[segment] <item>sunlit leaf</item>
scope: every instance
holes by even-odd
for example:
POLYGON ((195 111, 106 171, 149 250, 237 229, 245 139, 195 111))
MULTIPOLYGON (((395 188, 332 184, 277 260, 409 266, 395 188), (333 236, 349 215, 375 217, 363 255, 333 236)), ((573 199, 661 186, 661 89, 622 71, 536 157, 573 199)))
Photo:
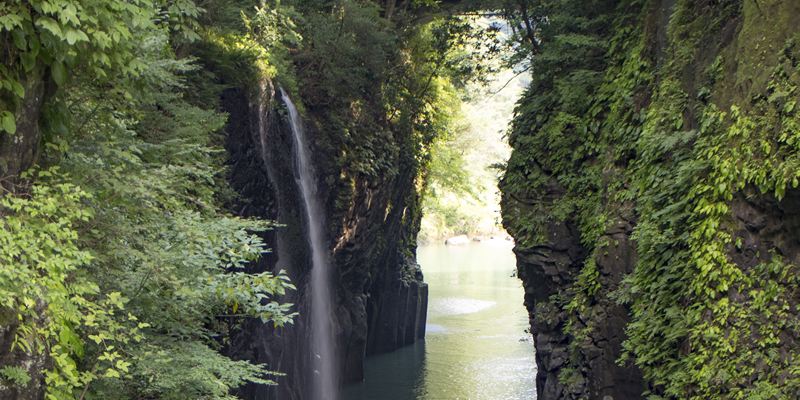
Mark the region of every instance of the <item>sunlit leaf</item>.
POLYGON ((13 114, 7 112, 6 115, 3 115, 2 120, 2 126, 5 131, 13 135, 16 131, 16 127, 15 118, 13 114))

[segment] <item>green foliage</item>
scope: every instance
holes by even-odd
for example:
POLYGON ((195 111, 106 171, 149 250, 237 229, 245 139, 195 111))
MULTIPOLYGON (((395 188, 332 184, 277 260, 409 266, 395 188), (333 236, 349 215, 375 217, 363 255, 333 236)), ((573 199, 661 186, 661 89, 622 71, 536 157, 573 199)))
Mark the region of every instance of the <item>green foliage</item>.
MULTIPOLYGON (((582 324, 596 294, 613 296, 619 303, 632 305, 625 359, 635 361, 651 384, 650 399, 791 398, 797 393, 795 350, 797 284, 795 266, 776 255, 756 254, 758 266, 735 262, 742 245, 732 207, 732 203, 769 198, 784 202, 798 182, 796 91, 797 52, 787 25, 765 30, 761 9, 754 3, 728 1, 705 4, 679 0, 669 23, 669 49, 658 49, 654 34, 658 28, 640 2, 621 2, 617 12, 593 13, 590 8, 550 2, 549 26, 540 26, 541 51, 534 56, 535 76, 530 93, 521 101, 510 142, 515 149, 502 184, 505 200, 504 221, 522 248, 540 243, 550 222, 577 223, 591 256, 575 274, 574 295, 561 293, 550 301, 570 312, 564 331, 578 343, 592 323, 582 324), (622 204, 636 201, 638 265, 616 293, 603 293, 606 288, 598 285, 594 261, 603 248, 604 224, 622 204), (722 29, 743 17, 737 46, 719 43, 722 29), (630 6, 644 10, 639 19, 630 17, 630 6), (595 30, 610 21, 611 31, 595 30), (571 49, 583 49, 583 58, 571 49), (535 205, 526 210, 520 203, 535 205)), ((791 7, 775 2, 770 10, 783 18, 782 6, 791 7)), ((564 371, 576 371, 574 364, 564 371)))
MULTIPOLYGON (((794 306, 783 300, 795 296, 797 286, 792 265, 786 265, 777 257, 752 269, 731 262, 730 248, 742 245, 731 229, 731 201, 747 187, 754 187, 763 194, 769 192, 780 200, 798 175, 796 147, 794 143, 794 85, 787 80, 797 65, 790 58, 780 57, 780 63, 772 69, 766 86, 769 96, 755 96, 746 110, 731 103, 729 113, 718 110, 717 103, 726 99, 714 96, 695 106, 699 129, 686 131, 684 117, 688 97, 676 74, 666 78, 652 113, 660 112, 662 116, 649 115, 642 143, 641 167, 651 178, 641 181, 640 190, 645 212, 657 217, 639 227, 639 241, 644 255, 633 281, 636 294, 650 293, 638 299, 627 347, 657 386, 657 395, 670 398, 690 396, 700 398, 760 398, 771 395, 785 397, 797 391, 796 382, 776 378, 796 369, 793 357, 778 359, 777 354, 784 351, 787 344, 778 335, 796 331, 794 324, 794 306), (660 343, 650 340, 655 335, 669 339, 660 343), (678 165, 664 162, 668 158, 683 161, 678 165)), ((691 24, 710 16, 690 16, 691 7, 678 9, 674 23, 691 24)), ((708 69, 708 86, 718 85, 723 60, 721 55, 708 69)), ((677 40, 706 34, 704 30, 686 31, 676 28, 677 40)), ((674 71, 690 60, 689 51, 674 58, 674 71)), ((701 86, 697 95, 702 97, 705 89, 701 86)), ((792 53, 788 43, 786 53, 792 53)))
POLYGON ((395 38, 388 29, 388 22, 379 17, 378 8, 351 1, 340 1, 334 7, 333 12, 316 11, 308 14, 303 27, 308 43, 301 57, 302 68, 309 68, 311 72, 305 75, 309 87, 303 91, 303 98, 307 104, 347 102, 361 97, 361 93, 372 91, 374 86, 383 79, 387 63, 391 63, 396 51, 395 38))
POLYGON ((159 2, 145 1, 133 3, 122 1, 101 2, 74 0, 40 1, 31 2, 17 0, 3 3, 0 7, 0 34, 7 49, 0 64, 0 87, 6 100, 2 128, 13 135, 16 129, 9 111, 14 110, 19 99, 26 98, 22 83, 29 78, 25 75, 37 76, 32 71, 43 66, 49 67, 51 77, 60 87, 67 83, 72 70, 78 70, 98 78, 107 77, 109 72, 135 76, 146 66, 135 57, 135 35, 137 31, 153 29, 158 25, 180 31, 190 41, 198 37, 191 29, 191 20, 199 14, 199 10, 192 1, 159 2), (162 10, 154 19, 152 13, 153 8, 162 10))
MULTIPOLYGON (((604 228, 605 218, 598 220, 603 199, 625 183, 616 164, 624 164, 641 129, 638 125, 641 118, 632 96, 649 82, 649 76, 641 73, 648 64, 638 58, 634 36, 628 30, 611 44, 603 38, 609 36, 612 25, 607 22, 614 17, 613 9, 593 2, 587 7, 578 7, 569 2, 554 2, 551 9, 551 25, 540 25, 541 54, 535 57, 536 73, 528 93, 518 104, 509 143, 514 149, 500 187, 506 196, 525 198, 533 194, 543 197, 563 188, 566 194, 547 207, 546 216, 503 216, 507 230, 521 234, 517 238, 521 246, 532 246, 542 242, 548 220, 565 221, 577 212, 584 245, 592 249, 604 228)), ((624 1, 619 9, 629 6, 624 1)))
POLYGON ((9 379, 14 381, 14 383, 24 388, 32 378, 29 376, 28 371, 21 367, 5 366, 0 372, 9 379))
MULTIPOLYGON (((294 77, 294 68, 289 55, 291 50, 302 47, 302 37, 298 34, 297 22, 304 19, 292 6, 284 6, 279 2, 265 2, 259 5, 247 0, 239 0, 235 5, 214 1, 209 4, 212 8, 199 32, 203 40, 193 45, 191 51, 206 68, 200 81, 211 80, 243 88, 260 87, 267 79, 275 81, 291 93, 296 92, 297 84, 294 77)), ((218 102, 218 93, 214 92, 210 98, 203 99, 204 102, 218 102)))
POLYGON ((507 160, 510 149, 506 143, 504 131, 497 131, 499 121, 509 121, 516 101, 523 91, 523 81, 515 77, 515 71, 508 70, 498 75, 498 79, 488 87, 490 93, 474 95, 482 89, 476 84, 469 87, 466 93, 473 93, 468 102, 463 100, 460 105, 461 111, 453 111, 450 115, 458 115, 459 127, 463 126, 456 134, 442 135, 431 147, 431 160, 428 166, 427 179, 428 185, 423 203, 424 213, 418 240, 425 243, 456 235, 464 234, 472 236, 503 236, 499 222, 499 199, 496 188, 499 173, 491 165, 507 160))
MULTIPOLYGON (((462 62, 471 56, 467 40, 474 30, 469 22, 450 18, 440 18, 426 25, 409 25, 405 14, 394 24, 381 17, 381 8, 369 2, 344 1, 290 2, 304 17, 298 21, 298 30, 304 42, 292 52, 299 84, 294 103, 302 102, 308 115, 324 134, 318 137, 315 144, 334 157, 329 168, 337 170, 325 178, 336 193, 331 196, 334 209, 345 214, 355 185, 364 180, 407 179, 398 173, 406 169, 416 181, 415 192, 405 199, 392 199, 389 209, 398 204, 415 209, 420 206, 416 192, 431 196, 435 192, 425 190, 427 184, 467 188, 468 175, 459 173, 462 169, 458 155, 449 145, 460 142, 458 112, 461 90, 465 82, 479 76, 478 70, 462 62)), ((416 236, 418 212, 412 211, 405 220, 411 236, 416 236)))
MULTIPOLYGON (((104 79, 96 79, 95 68, 75 69, 43 111, 45 147, 41 162, 54 168, 24 174, 23 178, 38 178, 31 192, 16 196, 8 194, 1 198, 5 229, 0 230, 3 305, 20 315, 15 344, 34 354, 48 354, 56 365, 47 375, 48 399, 125 397, 194 398, 230 398, 229 391, 248 382, 269 384, 264 366, 229 360, 217 352, 244 317, 280 326, 292 322, 291 304, 279 304, 275 299, 294 287, 283 273, 243 274, 244 265, 268 250, 257 233, 272 229, 272 222, 229 217, 218 206, 227 196, 218 132, 227 116, 185 101, 184 97, 199 99, 186 82, 185 75, 202 73, 191 58, 177 59, 167 37, 180 19, 161 19, 131 28, 124 48, 137 60, 135 71, 112 63, 106 66, 104 79)), ((10 366, 2 374, 22 386, 26 375, 10 366)), ((170 12, 192 17, 193 4, 174 3, 170 12)), ((194 78, 192 88, 199 93, 211 84, 194 78)))
MULTIPOLYGON (((208 13, 190 1, 123 1, 51 0, 35 2, 12 1, 0 5, 0 38, 5 50, 0 58, 0 125, 5 132, 18 134, 15 116, 26 87, 52 80, 59 86, 36 116, 42 129, 39 167, 21 177, 35 183, 27 193, 4 194, 0 289, 4 307, 15 312, 20 324, 15 345, 52 358, 56 368, 46 372, 48 399, 93 398, 230 398, 230 390, 248 382, 270 384, 264 367, 222 357, 218 350, 230 344, 230 334, 248 317, 279 326, 292 321, 291 305, 276 300, 293 288, 284 273, 243 273, 244 266, 268 250, 257 234, 273 228, 271 222, 230 217, 222 207, 234 197, 226 184, 221 130, 227 117, 215 109, 220 92, 229 86, 261 87, 269 77, 300 98, 330 133, 317 144, 334 155, 344 181, 369 178, 404 179, 414 188, 387 206, 387 212, 403 209, 403 234, 412 238, 418 228, 425 171, 436 153, 446 153, 444 143, 457 141, 455 110, 459 103, 459 87, 483 74, 469 49, 471 37, 479 37, 466 21, 443 17, 428 25, 409 25, 405 15, 397 25, 381 17, 381 7, 359 1, 204 1, 208 13), (398 178, 401 167, 410 174, 398 178)), ((11 365, 1 371, 8 384, 25 385, 28 374, 11 365)), ((455 187, 466 185, 440 175, 437 181, 455 187)), ((433 1, 410 3, 411 10, 435 5, 433 1)), ((442 164, 458 171, 456 163, 442 164)))
POLYGON ((518 104, 509 140, 513 150, 501 181, 503 225, 515 238, 519 250, 524 252, 548 243, 548 226, 555 225, 576 226, 588 255, 579 270, 571 271, 572 281, 565 283, 549 301, 537 303, 535 308, 549 311, 536 316, 549 324, 560 311, 565 322, 558 327, 570 338, 569 358, 561 368, 559 379, 565 386, 564 397, 571 397, 572 387, 580 382, 590 391, 594 382, 585 382, 581 371, 586 361, 579 347, 598 328, 593 318, 607 303, 608 289, 601 284, 596 261, 610 244, 605 236, 607 223, 617 219, 624 208, 619 195, 624 194, 631 183, 626 171, 644 120, 637 94, 649 85, 652 77, 647 71, 649 61, 641 57, 643 44, 638 31, 627 26, 638 18, 634 11, 642 5, 635 1, 604 2, 582 1, 558 1, 545 3, 523 2, 507 11, 530 22, 535 40, 531 40, 530 32, 520 31, 528 37, 519 50, 521 55, 532 55, 533 77, 530 87, 518 104), (518 8, 524 3, 528 3, 525 9, 518 8))
POLYGON ((445 139, 443 138, 434 143, 431 147, 431 161, 429 167, 428 179, 431 181, 431 194, 435 196, 437 188, 448 192, 472 196, 475 197, 477 188, 473 187, 470 174, 465 167, 465 155, 470 149, 471 145, 468 139, 458 138, 445 139))
MULTIPOLYGON (((82 206, 81 200, 89 196, 79 188, 59 179, 51 184, 35 186, 31 195, 26 198, 7 195, 0 202, 5 212, 4 228, 0 233, 0 261, 3 265, 0 292, 3 298, 2 307, 14 310, 22 322, 13 346, 20 346, 32 354, 49 353, 57 368, 47 376, 49 395, 56 398, 65 396, 73 386, 81 385, 91 380, 90 376, 78 372, 75 359, 84 357, 84 349, 72 326, 77 325, 96 326, 101 323, 106 326, 109 339, 124 341, 142 339, 137 327, 117 334, 122 325, 113 320, 113 313, 124 306, 117 292, 100 297, 98 285, 91 281, 74 280, 74 274, 91 261, 91 255, 78 247, 75 223, 93 218, 93 213, 82 206), (43 308, 39 301, 47 305, 47 317, 40 316, 43 308), (32 322, 44 318, 42 325, 32 322)), ((12 369, 4 369, 4 373, 20 384, 25 384, 25 376, 12 369)), ((49 172, 41 171, 38 176, 45 178, 54 176, 49 172)))

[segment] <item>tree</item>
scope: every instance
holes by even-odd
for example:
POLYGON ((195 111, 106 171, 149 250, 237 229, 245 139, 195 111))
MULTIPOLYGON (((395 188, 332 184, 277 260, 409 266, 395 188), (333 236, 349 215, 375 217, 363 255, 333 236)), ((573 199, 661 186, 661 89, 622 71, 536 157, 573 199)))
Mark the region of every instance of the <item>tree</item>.
POLYGON ((271 229, 271 222, 230 218, 218 207, 226 192, 214 133, 224 124, 226 115, 186 103, 184 76, 198 70, 191 59, 176 59, 169 37, 176 41, 197 37, 188 27, 199 11, 189 0, 165 3, 114 1, 16 2, 2 6, 3 63, 1 67, 2 153, 6 191, 0 200, 4 225, 0 233, 0 277, 4 326, 16 331, 13 346, 3 346, 0 372, 6 377, 0 390, 36 393, 45 385, 49 399, 157 396, 163 398, 227 398, 229 390, 247 381, 268 384, 263 366, 231 361, 215 352, 241 318, 254 317, 278 325, 291 322, 290 304, 279 304, 272 299, 293 287, 284 275, 241 273, 242 266, 267 250, 255 232, 271 229), (20 352, 42 362, 24 369, 20 352))

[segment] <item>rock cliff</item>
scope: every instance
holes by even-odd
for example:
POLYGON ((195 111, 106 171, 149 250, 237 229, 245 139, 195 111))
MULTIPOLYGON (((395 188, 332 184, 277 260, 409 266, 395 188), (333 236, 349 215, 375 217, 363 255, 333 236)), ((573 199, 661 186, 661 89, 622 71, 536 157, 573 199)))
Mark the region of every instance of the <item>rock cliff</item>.
MULTIPOLYGON (((317 170, 322 178, 319 184, 320 203, 325 204, 328 247, 334 299, 334 334, 341 378, 345 383, 363 379, 363 360, 366 355, 389 352, 423 338, 427 303, 427 288, 414 258, 419 219, 419 201, 415 183, 417 178, 414 163, 399 165, 397 175, 376 177, 349 174, 336 166, 333 146, 321 120, 325 119, 324 109, 308 109, 305 122, 317 170)), ((298 291, 287 294, 282 301, 294 303, 299 316, 292 325, 277 329, 255 321, 247 322, 231 341, 230 356, 265 363, 273 370, 286 374, 275 379, 280 384, 275 387, 245 387, 239 394, 245 398, 310 399, 311 360, 314 355, 310 353, 310 253, 306 231, 305 216, 293 169, 291 129, 282 104, 270 84, 261 93, 240 89, 229 89, 222 93, 224 110, 230 114, 225 145, 230 154, 230 182, 243 198, 237 209, 240 215, 271 219, 283 224, 265 238, 274 251, 249 268, 254 271, 286 269, 298 291)))
POLYGON ((709 2, 655 0, 582 2, 578 9, 558 4, 551 9, 550 25, 541 29, 542 54, 534 57, 534 82, 517 109, 510 141, 514 150, 501 183, 504 225, 517 242, 516 253, 537 352, 539 399, 737 398, 743 396, 797 398, 795 345, 798 339, 796 266, 798 262, 796 141, 799 23, 788 16, 800 11, 794 2, 744 0, 709 2))

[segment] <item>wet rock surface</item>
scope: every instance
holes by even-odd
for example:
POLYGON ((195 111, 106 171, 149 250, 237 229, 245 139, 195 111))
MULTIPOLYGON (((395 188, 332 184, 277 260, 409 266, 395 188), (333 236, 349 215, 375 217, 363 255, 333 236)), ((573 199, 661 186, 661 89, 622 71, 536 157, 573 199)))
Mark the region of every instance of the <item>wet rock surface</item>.
MULTIPOLYGON (((305 124, 319 179, 318 194, 326 209, 325 239, 328 244, 334 315, 334 336, 341 380, 347 382, 363 380, 363 360, 366 355, 392 351, 423 338, 427 301, 427 286, 414 259, 418 218, 413 211, 418 202, 412 165, 400 165, 398 175, 390 177, 345 176, 336 171, 331 154, 319 146, 326 134, 311 118, 305 124), (343 175, 339 180, 329 178, 343 175)), ((311 366, 310 280, 311 256, 307 237, 305 216, 293 169, 291 129, 272 88, 268 86, 263 94, 234 89, 226 90, 221 97, 225 111, 229 113, 226 147, 230 155, 229 181, 243 199, 236 207, 240 216, 270 219, 284 225, 262 235, 272 252, 248 267, 251 272, 286 270, 297 290, 286 294, 280 301, 295 303, 294 310, 299 313, 294 324, 276 328, 256 321, 245 321, 241 330, 233 335, 226 353, 234 359, 247 359, 267 364, 270 369, 287 375, 273 378, 280 385, 271 387, 251 385, 242 389, 236 394, 249 399, 311 399, 311 366)), ((308 116, 314 116, 314 110, 308 110, 308 116)))

